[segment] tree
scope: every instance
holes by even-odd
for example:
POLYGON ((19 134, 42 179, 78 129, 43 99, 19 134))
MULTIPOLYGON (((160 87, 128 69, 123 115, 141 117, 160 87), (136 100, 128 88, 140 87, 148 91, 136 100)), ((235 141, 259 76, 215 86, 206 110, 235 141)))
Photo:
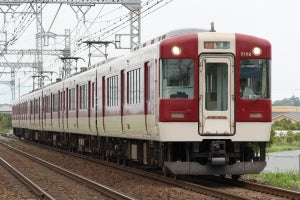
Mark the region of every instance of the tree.
POLYGON ((273 106, 300 106, 300 98, 297 97, 293 95, 291 98, 285 98, 281 100, 278 100, 273 102, 273 106))

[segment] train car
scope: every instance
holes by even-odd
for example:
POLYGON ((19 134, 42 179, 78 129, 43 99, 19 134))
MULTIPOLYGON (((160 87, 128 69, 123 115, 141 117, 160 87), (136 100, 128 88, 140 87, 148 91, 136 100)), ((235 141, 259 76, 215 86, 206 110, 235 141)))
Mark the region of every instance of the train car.
MULTIPOLYGON (((46 142, 42 135, 47 135, 47 143, 83 153, 91 153, 99 155, 104 159, 122 162, 132 161, 152 167, 161 167, 165 173, 202 175, 230 175, 237 177, 242 174, 257 173, 261 172, 265 166, 266 145, 270 138, 271 126, 271 76, 271 44, 265 39, 243 34, 188 29, 168 33, 138 46, 128 55, 96 65, 78 74, 65 79, 58 84, 50 85, 23 97, 13 107, 13 130, 17 136, 46 142), (41 127, 31 126, 25 127, 20 125, 22 102, 31 102, 38 99, 42 107, 37 115, 46 116, 46 120, 41 127), (52 120, 52 129, 48 128, 49 113, 52 120), (52 101, 50 111, 45 107, 46 103, 52 101)), ((28 110, 32 110, 33 104, 28 103, 28 110)))

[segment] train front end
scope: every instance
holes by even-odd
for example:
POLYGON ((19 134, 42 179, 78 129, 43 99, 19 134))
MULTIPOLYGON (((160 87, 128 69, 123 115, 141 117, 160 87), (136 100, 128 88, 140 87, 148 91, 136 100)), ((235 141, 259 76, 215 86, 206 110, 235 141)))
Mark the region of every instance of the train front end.
POLYGON ((266 143, 270 140, 271 124, 270 72, 271 50, 271 44, 266 40, 247 35, 211 32, 201 32, 192 34, 170 37, 161 42, 160 47, 159 92, 159 126, 160 140, 163 145, 163 157, 165 170, 175 174, 213 174, 238 176, 242 174, 260 173, 266 165, 265 156, 266 143))

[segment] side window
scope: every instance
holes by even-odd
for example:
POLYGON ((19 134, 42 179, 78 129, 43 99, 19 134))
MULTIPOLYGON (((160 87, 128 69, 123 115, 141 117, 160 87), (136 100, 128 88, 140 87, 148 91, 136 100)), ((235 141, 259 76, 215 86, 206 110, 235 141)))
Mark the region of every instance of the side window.
POLYGON ((136 104, 141 103, 141 81, 140 68, 138 69, 132 70, 128 72, 127 73, 127 103, 130 104, 136 104))
POLYGON ((65 101, 66 97, 65 98, 66 93, 67 92, 63 91, 62 96, 62 110, 65 111, 66 103, 65 101))
POLYGON ((34 104, 35 102, 35 114, 38 114, 39 112, 39 99, 35 99, 34 104))
POLYGON ((118 106, 119 95, 118 91, 119 91, 119 79, 118 75, 110 77, 107 80, 107 91, 108 89, 107 94, 107 105, 110 106, 118 106))
POLYGON ((54 93, 56 94, 53 94, 53 112, 58 112, 58 93, 54 93))
POLYGON ((30 100, 30 114, 34 114, 34 106, 33 102, 37 101, 36 100, 32 101, 34 100, 30 100))
POLYGON ((80 109, 87 109, 87 86, 86 84, 81 86, 80 87, 80 109))
POLYGON ((46 98, 46 113, 50 113, 51 111, 51 95, 47 95, 46 98))
POLYGON ((75 97, 75 88, 71 88, 73 89, 69 89, 69 110, 75 110, 76 101, 74 100, 76 100, 75 97))
POLYGON ((194 60, 190 59, 162 59, 160 65, 160 94, 161 98, 193 98, 194 96, 194 60))
POLYGON ((92 86, 92 90, 91 88, 92 96, 91 98, 92 108, 94 108, 95 100, 94 101, 95 97, 95 84, 93 81, 92 86))

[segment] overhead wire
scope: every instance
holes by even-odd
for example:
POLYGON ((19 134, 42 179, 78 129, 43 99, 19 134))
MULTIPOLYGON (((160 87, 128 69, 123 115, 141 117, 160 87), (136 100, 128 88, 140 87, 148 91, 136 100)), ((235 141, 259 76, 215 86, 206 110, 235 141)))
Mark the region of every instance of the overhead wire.
MULTIPOLYGON (((99 16, 104 7, 99 11, 97 15, 91 22, 87 20, 87 23, 91 23, 86 27, 86 29, 81 35, 81 39, 84 39, 84 34, 89 33, 89 36, 94 36, 89 38, 93 39, 103 37, 101 38, 105 39, 125 28, 129 26, 130 16, 128 13, 121 15, 121 19, 120 17, 116 17, 112 19, 104 21, 104 17, 119 10, 123 8, 123 6, 119 6, 119 7, 110 11, 99 16), (89 32, 91 27, 96 23, 108 23, 110 24, 97 31, 93 33, 89 32)), ((155 0, 150 0, 142 4, 141 9, 142 11, 140 12, 141 18, 143 18, 154 12, 164 6, 173 1, 174 0, 170 0, 165 3, 166 4, 160 5, 165 0, 153 1, 155 0), (159 5, 161 6, 157 7, 155 7, 159 5)), ((17 27, 20 27, 14 32, 19 33, 23 33, 30 24, 31 23, 27 23, 23 22, 26 20, 23 20, 22 23, 20 21, 17 27)), ((83 52, 84 51, 88 48, 79 47, 77 51, 84 49, 83 52)), ((22 35, 18 35, 19 37, 14 37, 17 39, 14 42, 22 35)), ((32 78, 28 77, 25 82, 32 78)), ((74 31, 76 27, 74 27, 72 31, 73 32, 74 31)), ((26 18, 30 15, 29 14, 25 16, 27 17, 26 18)), ((83 18, 83 16, 81 16, 81 21, 83 18)), ((60 41, 64 43, 64 40, 60 41)), ((31 16, 30 20, 32 18, 32 14, 31 16)), ((80 25, 78 24, 78 22, 76 26, 80 25)), ((80 37, 77 37, 77 41, 78 39, 80 37)), ((0 95, 2 95, 1 92, 0 95)), ((28 7, 27 10, 29 9, 28 7)))
MULTIPOLYGON (((130 15, 128 13, 124 15, 122 15, 124 20, 119 20, 118 23, 115 23, 111 24, 101 30, 105 30, 108 29, 106 32, 102 32, 101 36, 99 33, 99 32, 94 33, 96 36, 96 33, 98 33, 97 38, 89 36, 90 37, 82 38, 81 37, 81 41, 85 39, 88 40, 88 39, 93 40, 99 40, 100 38, 105 39, 106 39, 125 28, 129 26, 130 19, 130 15), (112 27, 110 26, 115 26, 110 29, 107 28, 112 27), (123 17, 127 15, 127 19, 123 17)), ((141 18, 143 18, 149 15, 157 10, 173 1, 174 0, 170 0, 166 2, 162 5, 159 4, 165 1, 164 0, 156 1, 152 0, 143 4, 142 9, 144 9, 141 13, 141 18), (156 7, 157 5, 161 5, 157 8, 156 7), (151 2, 155 2, 151 4, 150 5, 151 2)), ((77 50, 73 52, 76 55, 78 55, 87 50, 88 50, 88 47, 86 46, 80 46, 77 50)), ((98 50, 93 50, 92 53, 96 52, 98 50)))
MULTIPOLYGON (((110 32, 117 28, 121 25, 125 23, 130 21, 130 14, 128 13, 124 14, 109 20, 105 21, 105 22, 109 23, 107 26, 100 28, 100 30, 86 36, 84 36, 84 32, 82 35, 80 39, 77 39, 79 42, 88 39, 92 39, 98 37, 101 32, 105 32, 100 36, 102 36, 108 32, 110 32)), ((151 0, 149 0, 141 5, 141 9, 143 9, 148 6, 150 7, 145 10, 148 10, 164 1, 164 0, 157 1, 151 0), (151 2, 154 2, 152 5, 151 2)), ((123 6, 121 6, 100 16, 99 19, 104 19, 105 16, 120 10, 121 9, 125 7, 123 6)), ((95 19, 94 18, 93 23, 96 23, 95 19)), ((72 39, 72 43, 74 43, 74 39, 72 39)), ((100 23, 104 23, 102 20, 101 22, 97 22, 100 23)), ((79 23, 78 22, 76 26, 78 26, 79 23)), ((72 33, 74 30, 73 28, 72 33)), ((76 36, 75 40, 77 38, 76 36)))
MULTIPOLYGON (((113 31, 115 32, 119 31, 128 26, 129 26, 129 24, 126 26, 124 25, 130 21, 130 15, 131 14, 127 13, 120 16, 121 17, 116 17, 112 19, 111 19, 107 22, 110 22, 109 25, 101 29, 99 29, 103 31, 106 30, 108 30, 101 35, 101 36, 105 36, 105 34, 109 33, 115 29, 115 27, 118 27, 117 31, 113 31), (111 30, 108 29, 111 27, 114 26, 111 30)), ((125 7, 123 6, 121 6, 117 8, 107 12, 99 16, 101 12, 100 11, 89 26, 81 35, 84 35, 87 31, 88 33, 89 28, 96 22, 97 18, 102 19, 104 19, 104 17, 110 14, 112 14, 118 11, 121 11, 119 10, 125 7)), ((89 48, 82 46, 81 46, 77 49, 73 50, 73 52, 76 56, 77 55, 87 50, 89 48)), ((93 39, 92 34, 90 34, 87 36, 82 38, 78 41, 73 41, 77 38, 75 35, 75 39, 72 39, 71 42, 73 44, 76 42, 79 43, 84 40, 93 39)), ((148 5, 152 5, 148 3, 155 1, 153 0, 147 2, 142 5, 142 8, 148 5)), ((72 34, 79 24, 79 19, 78 22, 71 32, 72 34)), ((162 2, 162 0, 154 3, 156 5, 162 2)), ((113 34, 113 32, 106 37, 104 38, 107 38, 113 34)), ((148 10, 152 8, 154 6, 151 6, 151 7, 146 10, 148 10)), ((60 43, 64 42, 64 40, 61 40, 60 43)), ((80 20, 82 20, 83 16, 82 16, 80 20)), ((78 47, 76 45, 72 45, 76 47, 78 47)), ((102 11, 103 7, 102 7, 101 11, 102 11)), ((97 31, 96 34, 98 34, 97 31)))
MULTIPOLYGON (((18 24, 14 29, 11 37, 6 41, 3 49, 1 49, 1 54, 10 46, 12 46, 22 35, 30 25, 32 22, 34 18, 33 17, 33 13, 35 13, 30 11, 34 11, 33 7, 32 7, 31 3, 27 5, 26 5, 23 10, 20 14, 19 17, 21 17, 21 19, 18 24)), ((2 93, 0 93, 1 96, 2 94, 7 91, 2 90, 2 93)), ((46 6, 46 4, 43 5, 46 6)), ((32 2, 34 2, 33 0, 32 2)), ((7 60, 6 62, 8 62, 7 60)))
MULTIPOLYGON (((105 27, 89 35, 88 38, 91 40, 99 40, 99 38, 101 38, 105 39, 112 35, 129 26, 130 18, 130 13, 129 15, 128 13, 122 16, 124 17, 117 22, 112 23, 105 27), (128 23, 127 25, 125 24, 128 23)), ((141 18, 143 18, 157 10, 164 6, 173 1, 174 0, 170 0, 165 3, 158 8, 152 11, 149 10, 152 9, 156 6, 163 2, 165 0, 153 1, 155 0, 150 0, 141 5, 141 9, 142 11, 140 12, 141 16, 141 18), (147 13, 144 15, 142 14, 147 13), (149 11, 148 12, 148 13, 145 12, 149 11)), ((77 53, 81 53, 83 51, 87 50, 87 47, 84 47, 82 46, 78 48, 77 53)), ((84 37, 80 39, 79 42, 87 38, 84 37)))
POLYGON ((11 37, 7 42, 7 46, 14 44, 14 43, 21 35, 20 33, 24 30, 30 25, 30 19, 32 16, 32 12, 31 14, 32 9, 29 5, 25 11, 20 15, 22 15, 21 19, 16 27, 13 32, 11 37))

